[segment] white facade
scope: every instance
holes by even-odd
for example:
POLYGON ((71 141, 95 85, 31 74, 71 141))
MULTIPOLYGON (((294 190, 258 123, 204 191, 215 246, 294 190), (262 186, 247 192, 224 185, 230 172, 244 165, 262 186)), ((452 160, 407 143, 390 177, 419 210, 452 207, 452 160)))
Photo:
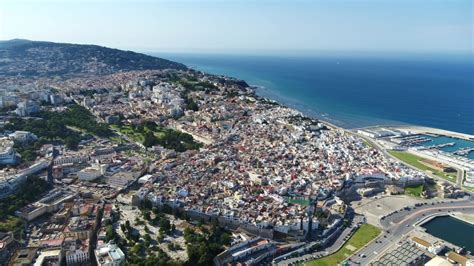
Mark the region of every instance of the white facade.
POLYGON ((14 147, 13 149, 14 142, 6 138, 2 138, 1 140, 0 138, 0 164, 6 165, 9 164, 15 164, 17 160, 17 156, 14 147))
POLYGON ((474 169, 470 169, 466 170, 466 177, 464 182, 463 185, 473 188, 474 188, 474 169))
POLYGON ((54 266, 58 266, 61 265, 62 257, 62 253, 61 249, 54 249, 52 250, 43 250, 35 261, 34 266, 40 266, 44 265, 45 262, 48 261, 48 265, 54 266), (52 264, 51 260, 55 261, 52 264))
POLYGON ((97 265, 102 266, 118 266, 125 260, 125 256, 121 249, 114 244, 110 243, 107 244, 99 247, 94 251, 96 257, 97 265))
POLYGON ((24 142, 33 141, 37 139, 37 136, 34 134, 30 132, 26 131, 15 131, 14 133, 10 134, 9 133, 9 137, 15 141, 22 142, 24 142))
POLYGON ((80 265, 89 261, 90 258, 87 250, 76 249, 72 251, 71 250, 67 251, 66 252, 65 259, 66 257, 66 263, 68 266, 71 265, 80 265))
POLYGON ((96 179, 102 175, 100 170, 95 168, 96 167, 89 167, 87 168, 86 168, 81 171, 77 172, 77 175, 80 180, 87 181, 91 181, 96 179))

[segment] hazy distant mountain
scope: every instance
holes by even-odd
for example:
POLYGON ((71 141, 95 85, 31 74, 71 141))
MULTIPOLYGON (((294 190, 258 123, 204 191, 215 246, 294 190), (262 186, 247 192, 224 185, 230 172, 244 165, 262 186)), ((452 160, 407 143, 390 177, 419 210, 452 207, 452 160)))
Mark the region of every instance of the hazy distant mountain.
POLYGON ((108 48, 95 45, 87 45, 71 44, 24 40, 22 39, 16 39, 7 41, 0 41, 0 76, 14 76, 19 75, 29 77, 46 77, 50 76, 71 77, 97 75, 105 75, 124 71, 173 68, 174 69, 186 69, 185 65, 167 60, 134 52, 108 48))
POLYGON ((19 45, 28 43, 32 42, 30 40, 22 39, 11 39, 13 40, 8 40, 4 41, 0 40, 0 48, 4 48, 19 45))

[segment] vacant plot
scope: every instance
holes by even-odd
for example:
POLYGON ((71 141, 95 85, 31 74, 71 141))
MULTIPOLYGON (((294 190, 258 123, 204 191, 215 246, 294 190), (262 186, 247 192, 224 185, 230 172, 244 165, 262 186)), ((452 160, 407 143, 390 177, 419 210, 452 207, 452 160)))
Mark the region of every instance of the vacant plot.
POLYGON ((318 266, 328 266, 337 265, 341 263, 345 260, 357 250, 358 250, 380 234, 381 230, 374 226, 367 224, 362 224, 357 230, 349 240, 345 243, 341 249, 331 255, 315 260, 306 263, 303 265, 318 266))
POLYGON ((419 185, 417 186, 406 187, 405 190, 405 194, 412 196, 419 197, 421 197, 421 195, 423 191, 424 190, 423 185, 419 185))
POLYGON ((425 159, 423 158, 418 156, 407 152, 399 151, 389 151, 390 154, 395 157, 402 161, 415 167, 423 171, 428 171, 435 175, 453 182, 456 180, 456 174, 450 173, 448 174, 430 167, 420 162, 421 161, 425 159))

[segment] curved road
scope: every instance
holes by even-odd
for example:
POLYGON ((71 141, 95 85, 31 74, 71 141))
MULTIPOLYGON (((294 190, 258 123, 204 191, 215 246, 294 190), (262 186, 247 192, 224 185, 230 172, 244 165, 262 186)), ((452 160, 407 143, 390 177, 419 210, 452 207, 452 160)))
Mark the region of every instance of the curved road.
POLYGON ((422 205, 417 207, 413 207, 408 210, 402 210, 385 217, 381 222, 384 231, 375 239, 363 248, 354 254, 349 258, 349 262, 353 265, 367 265, 375 260, 382 253, 394 244, 398 242, 406 235, 414 229, 416 224, 423 219, 429 216, 442 213, 443 214, 448 214, 452 212, 458 212, 474 214, 474 201, 471 199, 465 199, 463 200, 451 201, 422 205), (360 257, 362 253, 364 257, 360 257))

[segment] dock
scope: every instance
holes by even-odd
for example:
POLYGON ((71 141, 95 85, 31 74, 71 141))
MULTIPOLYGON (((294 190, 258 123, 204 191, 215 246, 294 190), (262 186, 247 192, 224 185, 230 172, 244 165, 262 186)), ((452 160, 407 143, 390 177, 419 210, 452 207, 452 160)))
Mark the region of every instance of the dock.
POLYGON ((457 143, 453 142, 449 142, 451 143, 446 143, 434 145, 428 146, 423 149, 438 149, 446 147, 456 146, 454 145, 457 143))
POLYGON ((467 156, 469 153, 474 151, 474 148, 472 147, 465 147, 467 148, 463 148, 457 151, 453 152, 453 154, 461 156, 467 156))

